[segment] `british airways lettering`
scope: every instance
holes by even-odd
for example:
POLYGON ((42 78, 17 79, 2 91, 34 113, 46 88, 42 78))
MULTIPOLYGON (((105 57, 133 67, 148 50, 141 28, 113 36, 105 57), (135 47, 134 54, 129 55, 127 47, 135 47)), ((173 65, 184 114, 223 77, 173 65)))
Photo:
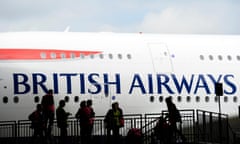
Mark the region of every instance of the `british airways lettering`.
MULTIPOLYGON (((72 94, 75 89, 73 91, 73 85, 77 84, 80 87, 77 89, 77 93, 82 94, 91 93, 89 94, 109 93, 110 88, 115 91, 116 94, 121 94, 122 92, 121 85, 123 80, 120 73, 111 74, 107 73, 100 74, 98 73, 92 73, 88 74, 84 73, 54 73, 49 76, 49 75, 42 73, 34 73, 30 74, 20 73, 13 73, 13 80, 14 94, 25 94, 31 92, 34 94, 38 94, 41 90, 46 92, 50 84, 54 90, 55 94, 62 92, 66 92, 68 94, 72 94), (60 85, 64 85, 64 89, 60 89, 60 85)), ((179 94, 184 92, 188 94, 196 94, 200 92, 205 92, 206 94, 210 94, 214 93, 214 84, 217 82, 222 82, 224 86, 224 94, 231 95, 237 93, 237 86, 233 74, 220 75, 204 74, 179 75, 171 74, 151 74, 143 75, 136 73, 129 78, 123 79, 129 84, 127 94, 131 94, 135 92, 140 92, 143 94, 161 94, 165 93, 174 94, 179 94)))

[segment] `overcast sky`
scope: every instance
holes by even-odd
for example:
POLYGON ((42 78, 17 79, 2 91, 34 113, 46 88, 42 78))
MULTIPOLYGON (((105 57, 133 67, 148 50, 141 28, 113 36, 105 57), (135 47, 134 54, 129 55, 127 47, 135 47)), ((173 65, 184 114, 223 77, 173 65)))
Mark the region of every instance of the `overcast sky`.
POLYGON ((0 0, 0 32, 19 31, 64 31, 69 25, 70 31, 79 32, 97 32, 101 31, 122 32, 137 32, 156 33, 207 34, 240 34, 240 0, 0 0))

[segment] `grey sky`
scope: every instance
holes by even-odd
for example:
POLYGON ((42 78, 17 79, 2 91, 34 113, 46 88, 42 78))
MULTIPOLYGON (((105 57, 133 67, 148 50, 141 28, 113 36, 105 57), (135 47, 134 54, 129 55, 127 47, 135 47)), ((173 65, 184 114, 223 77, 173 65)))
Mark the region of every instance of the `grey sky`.
POLYGON ((138 32, 163 33, 183 33, 206 34, 240 34, 240 0, 40 0, 0 0, 0 32, 17 31, 63 31, 68 26, 70 26, 70 31, 86 32, 110 31, 115 32, 138 32))

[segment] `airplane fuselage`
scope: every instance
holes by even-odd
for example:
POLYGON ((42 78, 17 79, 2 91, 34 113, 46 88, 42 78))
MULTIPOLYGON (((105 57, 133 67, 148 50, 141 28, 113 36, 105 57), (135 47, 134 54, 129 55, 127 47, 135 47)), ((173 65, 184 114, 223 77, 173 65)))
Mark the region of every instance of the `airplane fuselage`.
POLYGON ((54 89, 54 98, 56 108, 60 99, 67 100, 66 109, 75 114, 81 100, 92 99, 96 115, 104 115, 110 107, 112 102, 118 101, 126 114, 139 113, 141 114, 155 112, 159 112, 166 109, 165 98, 171 96, 174 102, 179 109, 201 109, 218 112, 218 98, 215 93, 215 83, 223 83, 223 96, 221 96, 221 111, 232 116, 238 116, 238 107, 240 91, 240 78, 238 66, 240 62, 240 36, 208 35, 171 35, 149 34, 128 34, 106 33, 36 32, 30 32, 20 33, 0 33, 0 110, 1 120, 15 120, 26 119, 28 115, 35 107, 37 103, 41 102, 41 98, 49 88, 54 89))

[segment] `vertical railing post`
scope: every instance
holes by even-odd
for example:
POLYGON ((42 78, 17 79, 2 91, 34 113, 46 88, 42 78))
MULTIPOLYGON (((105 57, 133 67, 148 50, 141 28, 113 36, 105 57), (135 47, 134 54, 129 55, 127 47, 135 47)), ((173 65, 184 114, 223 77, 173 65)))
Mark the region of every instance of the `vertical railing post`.
POLYGON ((17 143, 17 122, 15 120, 14 122, 12 130, 13 128, 13 134, 14 140, 13 138, 14 143, 17 143))
POLYGON ((206 141, 206 123, 205 110, 202 115, 203 117, 202 116, 203 122, 202 121, 203 126, 203 140, 206 141))
POLYGON ((209 139, 212 143, 214 141, 213 138, 213 114, 211 111, 209 114, 209 139))
POLYGON ((221 144, 222 142, 222 122, 221 113, 219 113, 218 116, 219 130, 219 141, 220 139, 219 143, 221 144))

